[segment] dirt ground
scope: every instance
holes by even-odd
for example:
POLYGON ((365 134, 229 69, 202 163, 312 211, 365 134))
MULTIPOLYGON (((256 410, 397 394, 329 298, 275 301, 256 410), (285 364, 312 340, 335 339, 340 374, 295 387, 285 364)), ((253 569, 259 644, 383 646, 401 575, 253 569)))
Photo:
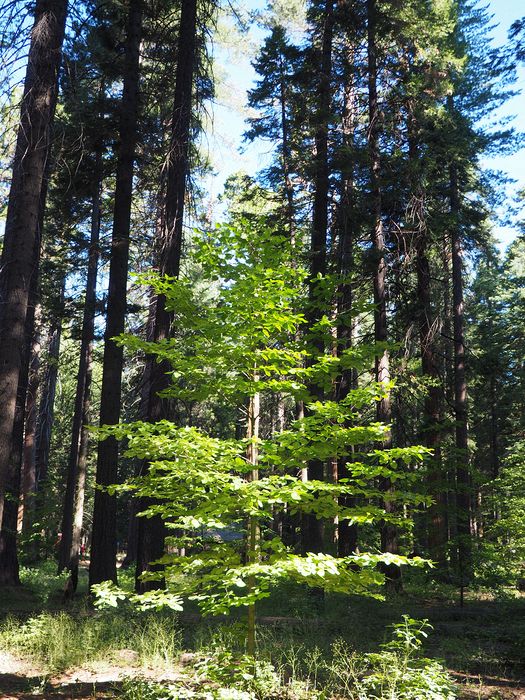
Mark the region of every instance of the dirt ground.
MULTIPOLYGON (((50 677, 43 677, 38 670, 8 653, 0 653, 0 699, 5 700, 65 700, 108 699, 116 697, 123 678, 139 678, 187 685, 187 676, 177 670, 160 675, 153 669, 141 668, 131 665, 126 666, 126 655, 134 653, 123 649, 122 665, 116 666, 100 663, 50 677)), ((497 677, 477 676, 455 673, 454 677, 458 685, 458 695, 461 700, 525 700, 525 685, 518 681, 497 677)))
POLYGON ((0 700, 73 700, 89 698, 114 698, 123 679, 138 677, 155 681, 186 684, 187 678, 179 671, 161 674, 153 668, 137 668, 133 663, 135 654, 130 650, 122 650, 122 664, 115 666, 101 662, 49 677, 43 676, 37 669, 8 653, 0 652, 0 700))

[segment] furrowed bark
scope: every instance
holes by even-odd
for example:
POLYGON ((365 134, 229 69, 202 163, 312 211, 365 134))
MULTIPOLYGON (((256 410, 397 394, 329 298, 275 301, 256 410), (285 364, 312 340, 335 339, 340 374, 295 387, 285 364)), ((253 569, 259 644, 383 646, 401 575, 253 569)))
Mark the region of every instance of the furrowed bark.
POLYGON ((7 213, 0 271, 0 395, 2 399, 2 410, 0 414, 0 516, 1 520, 10 466, 17 397, 21 374, 24 370, 22 363, 27 342, 25 335, 31 280, 36 271, 34 251, 37 247, 38 220, 49 149, 50 134, 56 103, 58 75, 61 61, 61 49, 64 36, 67 0, 37 0, 22 101, 20 120, 7 213))
MULTIPOLYGON (((324 10, 317 95, 317 113, 316 118, 314 176, 315 189, 313 207, 311 238, 311 261, 308 322, 311 329, 321 318, 323 311, 317 298, 318 284, 318 277, 327 274, 327 259, 329 176, 328 150, 329 142, 329 124, 331 105, 332 50, 334 22, 334 0, 327 0, 324 10)), ((308 513, 303 519, 302 548, 304 552, 322 552, 324 547, 323 521, 308 513)), ((318 460, 314 460, 308 463, 307 476, 309 480, 324 480, 324 463, 318 460)), ((325 340, 319 336, 313 342, 315 353, 320 356, 325 352, 325 340)), ((311 387, 311 391, 318 399, 322 398, 318 387, 311 387)))
MULTIPOLYGON (((457 165, 453 163, 449 167, 450 185, 450 209, 452 217, 452 294, 454 341, 454 394, 456 461, 456 514, 458 549, 458 564, 461 592, 469 581, 472 561, 471 542, 471 496, 468 439, 467 387, 465 365, 464 314, 463 279, 463 258, 460 225, 460 200, 457 165)), ((449 99, 449 107, 453 108, 452 99, 449 99)))
MULTIPOLYGON (((375 0, 367 0, 368 78, 369 118, 368 141, 370 164, 371 190, 371 206, 373 218, 371 237, 375 267, 373 278, 375 313, 374 311, 374 338, 376 343, 385 343, 388 339, 387 299, 386 284, 387 280, 386 247, 382 216, 381 163, 379 141, 381 116, 379 107, 377 86, 378 78, 377 55, 377 8, 375 0)), ((381 550, 385 553, 398 554, 397 528, 385 521, 381 528, 381 550)), ((390 380, 389 353, 385 350, 376 356, 375 367, 375 378, 378 383, 386 385, 390 380)), ((390 398, 386 396, 377 402, 376 415, 378 421, 387 425, 391 423, 392 415, 390 398)), ((386 566, 385 571, 389 585, 394 588, 400 587, 400 569, 396 566, 386 566)), ((385 510, 387 514, 393 513, 396 507, 389 498, 389 493, 392 489, 391 483, 386 478, 381 485, 385 495, 385 510)), ((383 442, 383 448, 390 448, 392 443, 390 433, 383 442)))
MULTIPOLYGON (((175 277, 179 276, 183 238, 183 218, 189 168, 189 146, 192 106, 193 82, 196 60, 197 0, 183 0, 181 10, 171 136, 166 171, 166 189, 164 227, 163 237, 160 242, 159 269, 160 274, 175 277)), ((144 581, 140 577, 143 572, 159 570, 159 566, 152 564, 164 554, 165 527, 160 517, 139 519, 136 576, 136 589, 141 592, 163 586, 163 580, 144 581)), ((169 365, 155 362, 150 359, 150 396, 148 404, 148 421, 154 422, 170 416, 169 401, 159 395, 169 384, 169 365)), ((156 303, 153 339, 158 342, 170 337, 173 314, 167 310, 164 297, 159 295, 156 303)), ((141 511, 149 504, 145 498, 141 505, 141 511)))
MULTIPOLYGON (((129 0, 126 35, 123 91, 120 108, 119 145, 116 180, 107 308, 100 410, 100 425, 117 424, 120 420, 123 361, 123 350, 112 339, 124 332, 127 301, 127 286, 133 175, 137 137, 140 72, 140 45, 142 33, 143 0, 129 0)), ((117 545, 116 534, 116 496, 96 488, 94 503, 93 524, 90 558, 89 586, 107 580, 117 581, 116 564, 117 545)), ((98 444, 96 476, 96 484, 104 487, 117 482, 118 442, 111 437, 98 444)))
MULTIPOLYGON (((29 363, 34 327, 38 278, 36 262, 35 273, 31 279, 27 313, 25 321, 25 332, 26 342, 21 360, 21 370, 19 378, 12 437, 12 444, 7 474, 6 493, 0 532, 0 585, 16 586, 20 584, 17 544, 17 527, 23 453, 23 442, 26 400, 29 376, 29 363)), ((40 247, 35 244, 35 260, 40 247)), ((39 226, 43 218, 39 217, 39 226)))
POLYGON ((436 345, 437 329, 437 319, 433 317, 432 292, 432 281, 429 255, 430 243, 430 233, 427 227, 425 204, 425 193, 420 184, 423 177, 419 167, 421 157, 417 136, 418 130, 413 103, 407 105, 408 113, 408 144, 412 197, 408 216, 414 229, 415 241, 417 288, 417 318, 420 346, 422 376, 430 381, 424 400, 421 442, 433 452, 429 461, 428 488, 434 501, 427 511, 427 540, 430 557, 439 564, 441 571, 446 567, 446 545, 447 539, 446 516, 446 476, 443 472, 441 453, 441 431, 440 427, 443 398, 443 388, 439 371, 439 358, 436 345))
MULTIPOLYGON (((354 294, 350 277, 354 267, 354 255, 353 251, 356 235, 355 227, 353 163, 345 160, 345 170, 341 173, 340 196, 338 215, 338 251, 337 268, 341 280, 338 287, 337 308, 337 353, 340 354, 353 346, 354 321, 352 317, 353 299, 354 294)), ((348 150, 352 147, 356 114, 356 92, 352 72, 353 52, 350 52, 344 90, 344 110, 342 124, 343 144, 348 150)), ((353 553, 357 547, 358 529, 356 524, 351 524, 346 519, 338 523, 337 543, 339 556, 347 556, 353 553)), ((336 399, 339 401, 345 398, 351 390, 357 388, 357 372, 352 368, 343 371, 336 387, 336 399)), ((351 457, 338 459, 337 470, 337 479, 350 477, 346 464, 351 457)), ((343 496, 338 500, 341 506, 347 508, 355 505, 355 498, 343 496)))

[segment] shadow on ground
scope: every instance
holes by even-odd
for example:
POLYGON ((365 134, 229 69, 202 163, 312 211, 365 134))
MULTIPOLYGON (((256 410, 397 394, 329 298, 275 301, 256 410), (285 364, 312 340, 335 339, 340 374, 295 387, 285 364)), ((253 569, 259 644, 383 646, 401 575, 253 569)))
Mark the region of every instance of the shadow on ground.
POLYGON ((43 680, 40 676, 27 677, 9 673, 0 673, 0 697, 4 700, 69 700, 114 698, 119 686, 118 681, 109 683, 76 683, 64 685, 56 685, 43 680))

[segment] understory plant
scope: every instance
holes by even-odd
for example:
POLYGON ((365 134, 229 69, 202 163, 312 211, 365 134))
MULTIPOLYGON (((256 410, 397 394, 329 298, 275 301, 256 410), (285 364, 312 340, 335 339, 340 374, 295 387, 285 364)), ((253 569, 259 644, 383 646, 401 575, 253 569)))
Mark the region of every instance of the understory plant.
POLYGON ((435 660, 421 657, 421 648, 431 626, 426 620, 416 620, 404 615, 401 623, 393 626, 393 639, 382 645, 380 653, 363 655, 365 663, 361 671, 361 675, 356 684, 357 694, 349 696, 365 700, 376 698, 380 700, 454 700, 456 696, 453 682, 443 665, 435 660))
POLYGON ((393 626, 392 639, 382 645, 379 653, 356 653, 344 640, 336 640, 328 653, 314 647, 307 652, 301 647, 291 647, 280 661, 274 664, 267 661, 233 653, 222 647, 208 653, 202 652, 196 664, 183 682, 172 684, 151 683, 144 680, 128 681, 123 685, 122 700, 357 700, 456 700, 454 683, 440 662, 422 656, 422 645, 431 627, 426 620, 416 620, 404 615, 402 622, 393 626), (299 664, 290 661, 301 658, 299 664))
MULTIPOLYGON (((242 605, 248 608, 247 650, 253 655, 255 639, 255 603, 269 595, 273 586, 288 579, 319 589, 380 597, 384 577, 380 565, 421 564, 423 560, 373 551, 342 557, 319 551, 295 552, 270 526, 277 512, 297 522, 305 518, 364 524, 406 523, 399 508, 385 508, 385 494, 377 486, 382 481, 391 483, 388 501, 414 505, 425 500, 411 488, 411 479, 417 478, 412 467, 422 461, 426 450, 419 446, 385 449, 381 447, 390 427, 367 419, 367 414, 392 387, 371 381, 353 390, 340 402, 318 398, 331 395, 334 383, 348 368, 369 369, 379 348, 362 346, 338 353, 318 351, 320 337, 327 348, 334 341, 333 324, 326 316, 309 328, 301 310, 305 295, 306 270, 290 263, 290 241, 252 223, 241 227, 220 227, 197 243, 196 259, 204 276, 217 291, 213 299, 202 302, 190 281, 148 277, 157 294, 163 294, 174 316, 177 336, 159 343, 149 343, 128 335, 120 340, 129 348, 152 354, 171 365, 172 385, 165 395, 187 402, 210 402, 243 410, 244 436, 226 439, 196 426, 180 426, 165 420, 152 424, 140 422, 102 428, 100 438, 111 436, 127 442, 126 456, 148 461, 148 473, 113 490, 129 489, 152 503, 142 516, 160 515, 172 533, 169 543, 171 550, 185 548, 185 556, 167 553, 161 561, 164 571, 144 574, 149 579, 164 577, 167 589, 130 597, 144 607, 168 605, 178 610, 185 598, 196 601, 204 614, 222 614, 242 605), (306 415, 279 432, 261 434, 261 413, 270 398, 306 405, 306 415), (309 479, 308 464, 347 459, 346 470, 348 477, 335 482, 309 479)), ((127 594, 107 582, 95 588, 101 602, 116 603, 127 594)), ((330 279, 319 279, 319 295, 330 289, 330 279)))

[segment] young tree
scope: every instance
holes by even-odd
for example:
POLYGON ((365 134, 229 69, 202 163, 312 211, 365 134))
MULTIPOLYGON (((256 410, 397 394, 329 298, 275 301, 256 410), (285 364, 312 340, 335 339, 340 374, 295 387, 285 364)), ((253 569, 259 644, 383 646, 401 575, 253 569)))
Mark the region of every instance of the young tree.
MULTIPOLYGON (((173 383, 166 394, 188 400, 213 400, 236 406, 243 398, 248 406, 244 437, 222 439, 196 427, 178 427, 166 420, 101 428, 101 436, 114 435, 128 439, 128 455, 149 460, 149 473, 124 486, 154 500, 143 516, 161 516, 175 534, 170 543, 188 548, 186 556, 166 555, 160 562, 166 569, 167 589, 132 597, 146 607, 158 604, 179 608, 181 595, 197 601, 205 613, 224 613, 233 607, 248 607, 247 653, 253 654, 255 647, 255 602, 268 596, 273 585, 286 578, 317 588, 378 596, 385 576, 377 569, 378 564, 422 563, 392 554, 360 553, 341 558, 309 550, 302 557, 285 547, 281 539, 269 528, 275 507, 320 519, 337 517, 366 524, 392 518, 381 505, 342 507, 338 500, 343 494, 382 500, 382 494, 372 483, 377 476, 402 477, 397 462, 408 464, 421 459, 426 450, 418 447, 391 450, 367 448, 357 453, 352 448, 381 442, 387 426, 362 422, 360 413, 385 387, 378 384, 350 391, 343 402, 319 401, 306 386, 329 386, 342 367, 369 362, 375 348, 347 353, 340 358, 317 355, 305 344, 292 340, 307 319, 295 310, 307 272, 290 264, 290 241, 272 231, 246 225, 242 228, 220 227, 200 242, 197 256, 206 278, 218 280, 218 296, 204 305, 185 280, 149 279, 177 316, 183 337, 159 343, 148 343, 127 335, 122 341, 129 347, 142 349, 170 363, 173 383), (262 440, 258 427, 262 397, 274 393, 301 396, 309 404, 309 415, 282 432, 262 440), (304 482, 298 475, 304 462, 312 458, 324 462, 330 457, 349 457, 349 479, 336 485, 313 479, 304 482), (242 535, 232 542, 213 535, 228 528, 242 535), (177 590, 169 583, 177 579, 177 590)), ((110 585, 95 588, 104 597, 123 596, 110 585)), ((422 498, 399 488, 395 498, 415 502, 422 498)), ((143 576, 158 581, 164 572, 149 572, 143 576)))

